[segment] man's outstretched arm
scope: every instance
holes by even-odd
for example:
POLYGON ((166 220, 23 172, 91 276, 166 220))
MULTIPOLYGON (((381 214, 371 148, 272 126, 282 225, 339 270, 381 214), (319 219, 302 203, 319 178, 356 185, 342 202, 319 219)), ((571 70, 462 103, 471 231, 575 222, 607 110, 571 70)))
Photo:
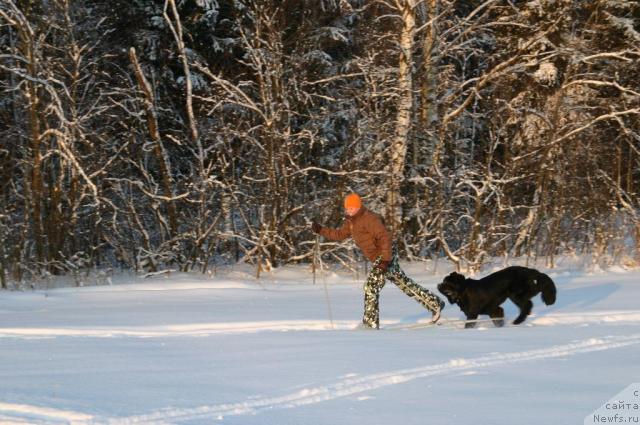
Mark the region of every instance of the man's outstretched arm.
POLYGON ((335 241, 341 241, 351 236, 351 231, 349 223, 345 219, 345 221, 340 228, 336 229, 324 227, 314 222, 312 225, 312 230, 316 233, 321 235, 327 239, 335 241))

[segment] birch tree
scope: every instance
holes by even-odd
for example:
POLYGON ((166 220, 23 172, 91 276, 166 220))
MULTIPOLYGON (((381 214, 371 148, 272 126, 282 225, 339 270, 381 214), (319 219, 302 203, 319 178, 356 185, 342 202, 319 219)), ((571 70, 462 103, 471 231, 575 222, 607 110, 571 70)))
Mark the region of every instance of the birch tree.
POLYGON ((387 202, 389 224, 392 231, 396 233, 401 230, 403 217, 402 206, 401 184, 405 179, 405 164, 410 132, 412 125, 414 97, 413 92, 413 73, 414 57, 413 53, 415 32, 415 4, 413 0, 396 0, 396 6, 401 14, 401 20, 402 24, 399 39, 398 82, 398 102, 395 134, 390 149, 390 178, 387 202))

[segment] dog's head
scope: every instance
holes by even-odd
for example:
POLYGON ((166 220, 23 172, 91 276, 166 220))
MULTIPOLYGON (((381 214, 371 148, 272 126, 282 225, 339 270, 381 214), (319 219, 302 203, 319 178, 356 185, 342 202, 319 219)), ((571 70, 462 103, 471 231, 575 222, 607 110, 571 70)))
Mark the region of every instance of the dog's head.
POLYGON ((461 274, 453 272, 445 277, 442 283, 437 286, 438 290, 446 297, 450 304, 455 304, 459 302, 461 298, 465 288, 466 284, 466 278, 461 274))

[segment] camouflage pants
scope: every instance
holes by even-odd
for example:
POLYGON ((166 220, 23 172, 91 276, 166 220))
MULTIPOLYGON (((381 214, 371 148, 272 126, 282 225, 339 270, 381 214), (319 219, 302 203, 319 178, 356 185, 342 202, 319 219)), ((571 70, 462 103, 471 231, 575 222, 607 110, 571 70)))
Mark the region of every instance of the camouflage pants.
POLYGON ((401 291, 421 304, 428 310, 433 313, 440 310, 443 303, 441 299, 430 291, 419 285, 405 274, 400 267, 398 263, 397 255, 394 251, 393 257, 385 274, 375 267, 381 262, 381 256, 376 259, 364 285, 364 310, 363 325, 377 329, 379 328, 379 293, 384 286, 386 278, 393 282, 401 291))

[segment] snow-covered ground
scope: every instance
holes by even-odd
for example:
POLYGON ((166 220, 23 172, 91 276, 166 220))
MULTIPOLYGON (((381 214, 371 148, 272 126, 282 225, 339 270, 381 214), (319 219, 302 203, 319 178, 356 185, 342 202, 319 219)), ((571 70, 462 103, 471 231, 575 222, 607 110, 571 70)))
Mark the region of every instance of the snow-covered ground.
MULTIPOLYGON (((533 313, 524 325, 496 328, 485 322, 475 329, 463 330, 457 306, 447 306, 440 326, 406 330, 394 328, 397 324, 426 322, 431 316, 389 282, 381 294, 382 331, 353 330, 362 317, 362 281, 347 273, 326 273, 329 303, 322 278, 314 286, 307 267, 281 269, 256 282, 249 270, 233 270, 212 278, 199 275, 173 275, 148 279, 120 277, 113 285, 28 292, 0 292, 0 423, 95 423, 327 425, 346 424, 577 424, 629 385, 640 382, 640 271, 611 270, 591 273, 567 260, 554 270, 546 270, 559 287, 557 304, 546 308, 537 296, 533 313)), ((435 275, 420 263, 407 265, 407 273, 432 291, 448 271, 441 263, 435 275)), ((509 318, 514 319, 517 309, 508 302, 505 309, 509 318)))

